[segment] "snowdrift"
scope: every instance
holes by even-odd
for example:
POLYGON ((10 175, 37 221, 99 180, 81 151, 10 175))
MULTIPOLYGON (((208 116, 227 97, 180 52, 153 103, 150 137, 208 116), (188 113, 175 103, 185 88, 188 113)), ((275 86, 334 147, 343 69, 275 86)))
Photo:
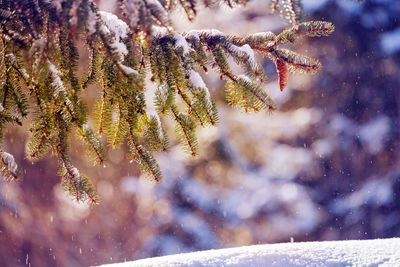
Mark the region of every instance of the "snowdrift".
POLYGON ((243 247, 204 251, 137 260, 137 261, 104 265, 101 267, 129 267, 162 266, 240 266, 248 267, 251 266, 388 266, 392 267, 396 266, 400 266, 400 238, 395 238, 391 239, 362 240, 352 241, 336 241, 292 243, 258 245, 243 247))

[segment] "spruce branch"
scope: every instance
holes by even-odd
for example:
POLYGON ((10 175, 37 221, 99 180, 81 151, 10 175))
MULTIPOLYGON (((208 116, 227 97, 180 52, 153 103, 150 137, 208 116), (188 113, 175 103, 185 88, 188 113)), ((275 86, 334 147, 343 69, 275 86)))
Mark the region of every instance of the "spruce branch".
POLYGON ((132 128, 130 128, 129 131, 128 145, 132 153, 131 158, 137 162, 142 170, 152 178, 155 182, 159 183, 162 181, 162 177, 160 169, 158 164, 154 157, 141 145, 138 143, 137 138, 134 134, 132 128))
POLYGON ((308 21, 310 22, 305 22, 298 25, 298 35, 305 35, 311 37, 318 37, 327 36, 331 34, 334 30, 334 26, 332 23, 324 21, 308 21))
POLYGON ((50 149, 51 145, 50 141, 44 129, 35 131, 33 129, 30 131, 34 131, 32 135, 27 143, 26 148, 26 152, 28 156, 29 159, 33 161, 38 160, 44 156, 48 151, 50 149))
POLYGON ((231 105, 242 109, 246 112, 252 111, 257 112, 261 109, 274 110, 276 109, 276 105, 266 92, 261 87, 254 83, 246 76, 242 75, 238 77, 228 75, 230 81, 228 81, 226 86, 228 95, 227 98, 231 105))
MULTIPOLYGON (((313 73, 321 67, 319 61, 280 46, 289 46, 303 37, 322 37, 333 33, 334 27, 330 22, 318 21, 301 22, 301 9, 300 0, 272 0, 271 5, 272 10, 279 13, 289 24, 288 28, 277 34, 270 32, 254 33, 244 36, 228 35, 216 30, 193 30, 183 33, 176 31, 169 17, 170 11, 182 9, 190 21, 194 19, 200 7, 207 6, 226 5, 232 8, 246 4, 246 0, 181 0, 177 1, 145 0, 119 0, 117 14, 98 10, 95 0, 26 1, 22 0, 3 0, 0 9, 0 142, 7 127, 12 124, 23 124, 24 118, 33 112, 29 139, 26 145, 26 156, 33 161, 39 160, 50 151, 58 158, 63 185, 78 201, 99 202, 91 182, 74 167, 69 157, 69 136, 74 128, 88 150, 89 157, 97 164, 104 164, 106 155, 98 135, 106 135, 107 144, 114 148, 126 142, 133 158, 142 170, 156 182, 161 182, 161 172, 153 153, 168 150, 169 144, 167 134, 163 126, 163 116, 169 116, 174 120, 179 141, 190 155, 196 156, 199 150, 196 135, 196 126, 215 126, 218 121, 217 109, 209 88, 203 80, 200 70, 216 72, 226 83, 226 96, 230 104, 247 112, 277 109, 274 103, 263 87, 266 77, 256 55, 263 56, 275 63, 279 79, 279 86, 282 91, 287 85, 289 73, 313 73), (88 109, 81 98, 90 85, 99 91, 93 114, 94 131, 89 128, 88 109), (155 112, 145 98, 147 76, 157 87, 154 96, 155 112), (77 69, 81 58, 78 48, 82 43, 89 54, 87 67, 82 73, 77 69), (232 59, 241 69, 236 73, 231 66, 232 59)), ((0 166, 9 179, 16 179, 17 173, 12 156, 0 151, 0 166)))
POLYGON ((194 0, 179 0, 179 1, 185 12, 189 21, 193 21, 197 13, 196 8, 196 1, 194 0))
POLYGON ((102 64, 105 52, 100 48, 100 42, 95 40, 89 39, 88 42, 88 51, 89 57, 88 64, 88 68, 86 76, 82 82, 82 89, 83 89, 87 88, 90 84, 96 83, 95 82, 102 79, 101 74, 101 72, 102 64))
POLYGON ((88 178, 81 174, 77 168, 73 166, 63 153, 59 153, 59 159, 61 167, 60 171, 60 175, 63 179, 62 180, 62 184, 65 190, 69 192, 73 196, 74 196, 77 202, 81 201, 82 202, 87 202, 94 205, 99 203, 99 199, 96 194, 95 190, 93 186, 88 179, 88 178))
POLYGON ((286 49, 277 49, 270 52, 278 59, 286 63, 289 67, 289 71, 293 73, 305 73, 310 74, 314 73, 318 70, 320 69, 321 65, 319 61, 315 59, 308 57, 286 49))
POLYGON ((68 144, 67 140, 70 128, 63 119, 63 116, 58 112, 55 114, 55 118, 58 129, 58 136, 56 140, 54 145, 56 150, 60 165, 60 169, 59 173, 62 178, 62 182, 64 189, 74 196, 77 202, 81 201, 90 203, 91 205, 98 204, 99 200, 93 186, 87 177, 81 174, 76 167, 74 167, 69 158, 68 153, 68 144))
POLYGON ((108 143, 114 148, 120 146, 123 142, 128 132, 129 127, 126 121, 126 115, 120 104, 119 103, 116 107, 116 108, 112 114, 113 117, 110 128, 108 130, 108 143))
POLYGON ((101 98, 98 99, 96 105, 95 104, 94 117, 94 118, 98 136, 102 136, 103 132, 108 132, 110 128, 109 128, 112 123, 112 115, 111 108, 112 110, 112 105, 110 102, 107 91, 106 91, 103 86, 103 90, 101 98))
POLYGON ((211 96, 207 87, 204 82, 199 73, 193 70, 190 70, 188 76, 189 74, 189 87, 193 96, 195 100, 194 105, 194 109, 196 112, 196 117, 204 118, 200 122, 203 127, 204 125, 203 121, 209 125, 214 126, 218 121, 218 115, 215 104, 211 96))
POLYGON ((144 134, 145 138, 145 144, 155 152, 158 151, 167 151, 169 147, 169 142, 166 133, 162 127, 160 118, 157 113, 153 110, 147 110, 146 116, 147 120, 147 128, 144 134))
POLYGON ((184 114, 180 113, 175 105, 171 105, 171 112, 176 123, 176 131, 185 149, 194 157, 198 154, 198 144, 197 139, 194 132, 194 128, 195 126, 193 122, 190 118, 190 117, 184 114))
POLYGON ((307 21, 309 22, 304 22, 291 27, 291 28, 285 30, 278 35, 273 46, 277 47, 282 44, 287 43, 294 43, 300 36, 316 37, 329 36, 334 30, 334 26, 332 23, 323 21, 307 21))
POLYGON ((88 153, 89 157, 94 163, 96 165, 104 165, 105 159, 106 159, 106 155, 103 147, 100 142, 95 136, 93 132, 86 123, 79 128, 78 127, 77 132, 78 136, 86 143, 88 149, 88 153))

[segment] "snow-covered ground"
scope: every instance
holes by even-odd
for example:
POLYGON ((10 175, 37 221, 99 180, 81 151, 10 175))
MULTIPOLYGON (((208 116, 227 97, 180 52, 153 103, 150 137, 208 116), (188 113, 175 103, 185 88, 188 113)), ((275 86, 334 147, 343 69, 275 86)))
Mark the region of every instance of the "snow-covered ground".
POLYGON ((129 267, 162 266, 244 266, 351 266, 389 266, 391 267, 400 266, 400 238, 394 238, 392 239, 379 239, 371 240, 316 242, 290 243, 258 245, 225 249, 204 251, 144 259, 136 261, 106 265, 101 265, 104 267, 129 267))

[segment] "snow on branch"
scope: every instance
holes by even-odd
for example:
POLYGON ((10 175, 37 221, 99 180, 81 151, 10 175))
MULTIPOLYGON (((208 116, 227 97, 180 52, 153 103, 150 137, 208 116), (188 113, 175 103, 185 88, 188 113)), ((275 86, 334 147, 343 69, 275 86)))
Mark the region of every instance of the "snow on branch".
POLYGON ((122 63, 124 59, 129 53, 125 42, 127 42, 129 31, 129 27, 125 22, 121 20, 115 15, 108 12, 102 11, 98 12, 103 23, 100 27, 100 30, 103 35, 109 37, 109 45, 111 49, 115 50, 116 56, 117 65, 122 72, 127 76, 134 75, 140 75, 137 71, 130 67, 125 65, 122 63))
POLYGON ((64 85, 64 84, 59 75, 60 73, 56 66, 53 64, 48 60, 47 62, 49 66, 49 71, 51 75, 52 81, 51 86, 54 91, 54 94, 58 102, 61 103, 65 104, 66 110, 68 111, 64 111, 63 114, 66 121, 71 120, 70 116, 73 115, 75 109, 73 104, 68 96, 68 94, 67 90, 64 85))
POLYGON ((243 58, 246 62, 248 62, 250 67, 254 70, 257 71, 257 70, 259 67, 259 66, 256 59, 255 58, 254 52, 251 47, 247 44, 245 44, 241 46, 240 47, 232 44, 228 48, 230 52, 234 55, 239 58, 243 58))
POLYGON ((19 169, 14 157, 14 156, 9 153, 5 152, 0 152, 0 156, 2 164, 1 163, 2 167, 1 170, 4 176, 4 178, 11 180, 13 180, 18 179, 20 175, 19 173, 19 169))
POLYGON ((206 86, 203 80, 199 74, 199 73, 193 70, 190 70, 190 80, 193 86, 199 88, 206 88, 206 86))
POLYGON ((155 124, 156 132, 157 134, 157 138, 160 140, 164 140, 165 138, 165 136, 162 129, 161 122, 160 118, 156 111, 152 109, 147 109, 146 112, 149 119, 150 120, 154 120, 155 124))
POLYGON ((184 37, 178 33, 176 33, 174 34, 175 44, 175 48, 180 48, 180 46, 183 50, 183 54, 184 56, 189 53, 189 52, 193 50, 189 45, 184 37))
POLYGON ((101 29, 106 33, 112 33, 113 39, 112 46, 122 58, 129 53, 126 46, 123 41, 128 37, 129 28, 127 24, 123 21, 121 20, 115 15, 108 12, 102 11, 97 12, 100 16, 104 24, 103 26, 107 27, 101 29))

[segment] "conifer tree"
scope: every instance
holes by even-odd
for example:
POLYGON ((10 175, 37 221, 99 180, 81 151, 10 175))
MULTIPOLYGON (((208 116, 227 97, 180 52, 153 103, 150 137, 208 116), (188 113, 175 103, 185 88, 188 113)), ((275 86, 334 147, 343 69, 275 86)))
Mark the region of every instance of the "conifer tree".
MULTIPOLYGON (((227 5, 232 8, 245 5, 247 0, 179 0, 117 0, 118 12, 114 14, 98 10, 94 0, 0 0, 0 140, 7 125, 29 123, 30 136, 26 146, 26 156, 34 162, 50 152, 59 160, 59 172, 64 186, 77 200, 96 204, 98 199, 91 183, 74 165, 69 156, 69 136, 75 132, 86 146, 89 156, 95 164, 103 165, 106 159, 105 151, 99 137, 106 134, 108 146, 117 147, 126 142, 130 150, 130 158, 136 161, 142 170, 156 182, 162 181, 161 171, 154 157, 156 151, 168 151, 169 142, 160 117, 169 117, 175 122, 177 135, 184 149, 193 157, 199 153, 195 127, 215 126, 219 121, 216 106, 200 73, 211 69, 220 75, 221 80, 225 80, 227 99, 231 105, 247 112, 276 109, 276 105, 262 86, 266 80, 262 67, 255 58, 255 52, 274 62, 278 73, 280 90, 286 87, 289 75, 293 73, 314 73, 321 67, 320 61, 281 47, 293 44, 302 36, 316 37, 329 35, 335 28, 330 22, 312 21, 302 22, 302 10, 299 0, 271 0, 271 11, 283 17, 287 23, 287 28, 277 35, 271 32, 254 33, 244 36, 228 35, 216 30, 194 30, 184 33, 176 32, 169 18, 169 13, 176 8, 183 9, 190 21, 194 20, 199 8, 220 5, 227 5), (93 123, 88 120, 89 115, 82 96, 89 85, 94 85, 98 91, 93 123), (90 58, 84 75, 78 75, 77 69, 80 56, 77 49, 78 43, 83 43, 89 54, 90 58), (156 110, 152 110, 144 95, 148 78, 158 86, 153 99, 156 110), (229 57, 242 67, 245 74, 240 75, 232 71, 228 62, 229 57), (23 121, 32 112, 32 121, 23 121)), ((21 179, 21 172, 13 156, 5 151, 0 150, 2 176, 9 180, 21 179)))

